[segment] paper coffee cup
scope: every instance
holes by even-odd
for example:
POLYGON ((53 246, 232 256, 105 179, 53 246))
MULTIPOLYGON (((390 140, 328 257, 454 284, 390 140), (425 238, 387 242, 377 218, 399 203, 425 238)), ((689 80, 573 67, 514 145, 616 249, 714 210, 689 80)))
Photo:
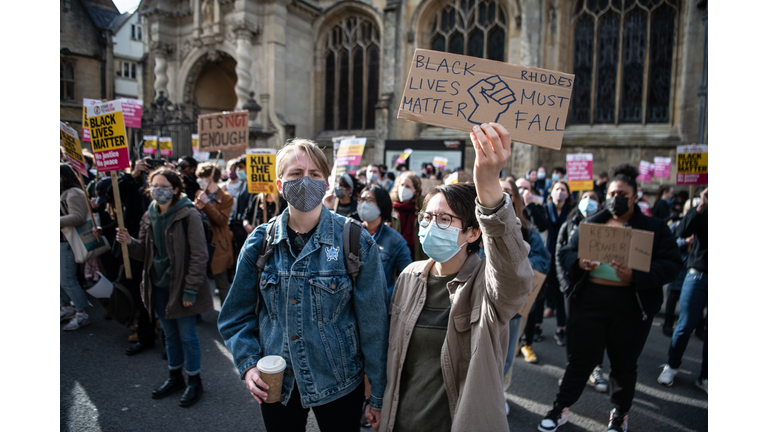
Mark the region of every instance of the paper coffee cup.
POLYGON ((264 402, 269 403, 280 401, 284 371, 286 367, 286 361, 280 356, 272 356, 266 356, 259 360, 257 364, 257 368, 260 373, 260 377, 269 387, 267 391, 268 396, 264 402))

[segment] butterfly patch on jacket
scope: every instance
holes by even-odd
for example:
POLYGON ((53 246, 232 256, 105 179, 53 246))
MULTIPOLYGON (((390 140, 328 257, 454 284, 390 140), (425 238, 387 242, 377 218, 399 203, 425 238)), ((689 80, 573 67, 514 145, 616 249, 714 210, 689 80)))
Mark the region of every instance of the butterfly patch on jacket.
POLYGON ((325 247, 326 257, 327 257, 327 261, 335 261, 338 259, 339 247, 337 246, 335 247, 325 247))

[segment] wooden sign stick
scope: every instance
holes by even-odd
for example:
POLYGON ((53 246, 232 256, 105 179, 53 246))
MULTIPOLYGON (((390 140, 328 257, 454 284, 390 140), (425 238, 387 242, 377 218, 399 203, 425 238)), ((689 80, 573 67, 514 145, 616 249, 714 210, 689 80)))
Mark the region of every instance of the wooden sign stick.
MULTIPOLYGON (((115 204, 115 211, 117 216, 118 224, 121 234, 124 229, 124 225, 122 207, 119 190, 117 174, 113 169, 110 173, 113 188, 115 204)), ((121 245, 126 278, 128 279, 132 279, 132 275, 131 270, 128 252, 128 248, 126 243, 122 241, 121 245)))
POLYGON ((268 204, 266 199, 267 195, 268 194, 264 193, 262 195, 263 201, 262 199, 263 211, 263 223, 267 223, 267 206, 268 204))

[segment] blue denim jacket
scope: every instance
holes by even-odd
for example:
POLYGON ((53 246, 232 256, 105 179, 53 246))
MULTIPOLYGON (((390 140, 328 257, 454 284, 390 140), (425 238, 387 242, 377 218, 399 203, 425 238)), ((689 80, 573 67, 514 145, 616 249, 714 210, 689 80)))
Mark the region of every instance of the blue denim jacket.
POLYGON ((302 405, 308 407, 323 405, 349 393, 359 385, 366 373, 371 384, 371 406, 380 409, 386 384, 386 365, 389 324, 387 312, 385 280, 378 249, 370 235, 363 228, 359 244, 360 269, 354 287, 348 276, 343 255, 343 226, 346 218, 336 215, 323 207, 317 230, 296 258, 290 250, 287 230, 288 210, 279 217, 274 240, 274 253, 266 265, 260 281, 256 279, 256 262, 266 229, 266 224, 261 225, 249 236, 239 256, 234 281, 218 318, 219 331, 232 355, 241 378, 265 355, 281 355, 287 363, 283 381, 281 402, 287 405, 296 376, 302 405), (256 315, 257 286, 261 287, 264 301, 256 315))
POLYGON ((394 271, 396 269, 398 274, 412 262, 409 249, 405 240, 400 233, 383 223, 375 233, 373 237, 378 247, 383 267, 384 274, 386 278, 387 292, 387 304, 388 306, 394 289, 395 280, 394 271))

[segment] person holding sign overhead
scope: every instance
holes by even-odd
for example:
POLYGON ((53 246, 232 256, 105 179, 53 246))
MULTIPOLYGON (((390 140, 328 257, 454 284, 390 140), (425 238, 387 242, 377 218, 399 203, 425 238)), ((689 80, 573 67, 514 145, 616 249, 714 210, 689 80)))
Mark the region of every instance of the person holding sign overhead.
POLYGON ((396 282, 391 303, 389 345, 387 356, 387 382, 380 425, 371 415, 367 416, 374 429, 382 432, 405 431, 492 431, 509 430, 504 405, 502 372, 509 342, 509 322, 522 307, 532 287, 533 273, 528 257, 529 247, 525 240, 510 196, 504 193, 499 183, 499 173, 511 155, 511 140, 508 130, 496 123, 478 125, 470 135, 476 154, 474 166, 474 183, 438 185, 425 197, 423 210, 418 213, 419 240, 430 259, 413 263, 406 268, 396 282), (484 245, 485 258, 478 254, 481 241, 484 245))
POLYGON ((603 210, 581 222, 582 230, 585 222, 613 227, 629 227, 652 232, 653 236, 649 272, 634 270, 619 262, 597 263, 587 259, 578 259, 580 230, 575 231, 566 245, 560 248, 557 258, 574 283, 569 297, 568 336, 568 364, 552 409, 538 424, 539 431, 550 432, 567 422, 568 410, 579 398, 594 367, 601 362, 603 351, 607 350, 610 366, 610 400, 614 407, 610 414, 609 431, 627 431, 628 414, 632 404, 637 377, 637 361, 644 346, 652 324, 652 318, 660 309, 663 299, 662 285, 674 280, 682 268, 682 261, 674 238, 668 227, 660 220, 642 215, 638 204, 636 178, 639 174, 637 168, 625 163, 611 168, 611 178, 603 210))

